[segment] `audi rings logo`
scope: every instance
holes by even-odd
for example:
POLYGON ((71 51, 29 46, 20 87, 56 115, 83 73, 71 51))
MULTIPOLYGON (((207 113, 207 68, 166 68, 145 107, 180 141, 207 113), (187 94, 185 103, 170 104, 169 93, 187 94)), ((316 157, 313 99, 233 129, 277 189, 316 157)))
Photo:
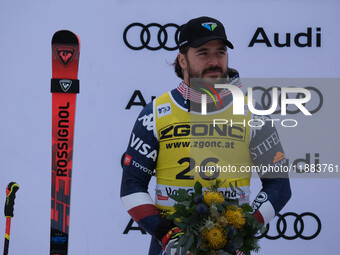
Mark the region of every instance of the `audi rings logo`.
POLYGON ((169 51, 173 51, 179 49, 179 33, 182 26, 172 23, 162 25, 155 23, 151 23, 146 25, 139 23, 132 23, 125 28, 123 35, 123 40, 127 47, 133 50, 139 50, 146 49, 154 51, 164 49, 169 51))
POLYGON ((292 212, 288 212, 283 214, 278 214, 277 219, 276 226, 276 230, 270 230, 272 229, 270 224, 267 224, 267 230, 262 234, 258 238, 264 237, 271 240, 275 240, 281 238, 288 240, 293 240, 299 238, 305 240, 309 240, 313 239, 318 236, 321 230, 321 222, 318 216, 310 212, 306 212, 299 215, 299 214, 292 212))
MULTIPOLYGON (((317 88, 313 87, 305 87, 305 89, 309 90, 311 93, 311 98, 310 102, 302 104, 311 114, 318 112, 321 108, 323 104, 323 96, 322 94, 317 88)), ((267 88, 267 89, 262 87, 256 86, 257 87, 252 87, 252 89, 254 96, 262 106, 265 110, 270 108, 271 105, 273 100, 272 101, 272 96, 271 92, 273 88, 274 87, 267 88), (261 92, 256 92, 256 91, 260 91, 261 92)), ((277 114, 281 113, 281 95, 282 94, 278 93, 278 105, 277 110, 273 112, 273 114, 277 114)), ((295 109, 290 109, 290 107, 287 107, 287 111, 286 109, 287 114, 296 114, 300 112, 300 111, 296 106, 295 109)), ((297 99, 303 97, 303 93, 296 93, 295 98, 297 99)), ((281 87, 277 87, 279 93, 281 91, 281 87)), ((290 97, 287 94, 288 98, 290 97)))

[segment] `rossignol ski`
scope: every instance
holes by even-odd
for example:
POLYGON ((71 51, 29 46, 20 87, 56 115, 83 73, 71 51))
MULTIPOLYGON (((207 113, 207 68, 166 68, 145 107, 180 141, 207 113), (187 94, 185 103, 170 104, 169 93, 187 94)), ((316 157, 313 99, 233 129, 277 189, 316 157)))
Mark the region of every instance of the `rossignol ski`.
POLYGON ((10 230, 11 224, 11 220, 14 215, 14 201, 16 196, 15 195, 19 188, 18 184, 14 182, 10 182, 6 188, 6 199, 4 211, 6 219, 6 223, 5 238, 3 255, 7 255, 8 253, 9 248, 10 230))
POLYGON ((70 206, 70 198, 72 167, 73 145, 75 115, 76 95, 79 91, 78 70, 80 42, 78 36, 71 32, 66 30, 62 30, 57 32, 53 35, 52 42, 52 77, 51 82, 52 104, 52 181, 51 204, 51 226, 50 255, 67 255, 68 249, 68 242, 70 206))

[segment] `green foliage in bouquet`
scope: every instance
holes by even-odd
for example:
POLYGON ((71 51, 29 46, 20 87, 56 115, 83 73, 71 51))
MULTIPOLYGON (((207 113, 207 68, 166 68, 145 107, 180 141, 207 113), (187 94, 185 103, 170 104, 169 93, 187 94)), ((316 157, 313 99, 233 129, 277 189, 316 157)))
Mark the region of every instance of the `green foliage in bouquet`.
MULTIPOLYGON (((183 229, 184 233, 178 240, 177 249, 183 247, 185 251, 190 251, 197 255, 226 255, 235 254, 237 249, 244 253, 248 253, 252 251, 256 252, 260 249, 256 235, 259 231, 263 232, 265 229, 262 224, 257 221, 252 214, 252 207, 248 204, 244 204, 240 205, 237 199, 230 199, 225 197, 218 189, 224 182, 218 179, 203 193, 201 183, 197 181, 194 186, 194 193, 190 196, 187 191, 183 189, 179 189, 174 195, 169 196, 176 201, 175 207, 175 212, 166 218, 173 220, 179 228, 183 229)), ((234 191, 237 189, 242 192, 241 188, 233 187, 230 183, 230 188, 234 191)))

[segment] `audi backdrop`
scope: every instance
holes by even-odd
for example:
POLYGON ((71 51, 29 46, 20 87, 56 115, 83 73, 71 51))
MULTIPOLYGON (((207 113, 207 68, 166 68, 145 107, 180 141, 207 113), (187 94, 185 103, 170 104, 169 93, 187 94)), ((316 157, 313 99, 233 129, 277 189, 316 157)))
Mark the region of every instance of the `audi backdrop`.
MULTIPOLYGON (((35 0, 0 1, 0 61, 0 141, 1 164, 0 201, 5 202, 5 186, 12 181, 19 183, 11 231, 10 254, 48 254, 50 237, 51 152, 51 97, 50 90, 51 68, 51 37, 57 30, 68 29, 78 34, 81 41, 79 73, 80 93, 77 97, 70 218, 69 254, 147 254, 150 238, 128 215, 119 198, 121 175, 121 158, 128 145, 130 133, 137 116, 144 106, 154 98, 176 87, 180 81, 175 75, 172 65, 178 51, 178 33, 182 24, 194 17, 205 15, 219 19, 225 26, 228 38, 236 48, 228 50, 229 66, 239 71, 242 83, 253 88, 253 96, 266 108, 274 99, 272 86, 305 88, 311 92, 311 101, 302 105, 313 115, 307 116, 300 109, 289 106, 286 115, 282 114, 281 100, 272 115, 291 167, 297 171, 291 173, 292 198, 281 212, 269 225, 267 231, 260 236, 261 254, 337 254, 340 240, 338 213, 340 209, 339 131, 340 55, 339 13, 340 3, 336 0, 254 0, 204 1, 198 0, 178 1, 140 1, 100 0, 94 1, 68 0, 51 1, 35 0), (318 165, 322 167, 319 173, 314 169, 318 165)), ((255 175, 251 184, 252 200, 261 188, 261 181, 255 175)), ((0 221, 0 230, 5 231, 5 216, 0 221)), ((150 193, 154 196, 155 179, 150 185, 150 193)), ((289 98, 302 98, 301 93, 289 98)))

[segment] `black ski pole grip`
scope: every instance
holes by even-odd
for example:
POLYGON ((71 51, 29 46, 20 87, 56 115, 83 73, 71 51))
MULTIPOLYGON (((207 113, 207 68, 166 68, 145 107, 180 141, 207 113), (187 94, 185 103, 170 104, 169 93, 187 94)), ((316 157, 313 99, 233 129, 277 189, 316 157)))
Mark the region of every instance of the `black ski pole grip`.
POLYGON ((13 182, 10 183, 9 183, 6 189, 6 199, 4 211, 6 217, 12 217, 15 215, 13 214, 14 208, 14 203, 16 192, 18 191, 19 187, 19 186, 17 183, 13 182))

